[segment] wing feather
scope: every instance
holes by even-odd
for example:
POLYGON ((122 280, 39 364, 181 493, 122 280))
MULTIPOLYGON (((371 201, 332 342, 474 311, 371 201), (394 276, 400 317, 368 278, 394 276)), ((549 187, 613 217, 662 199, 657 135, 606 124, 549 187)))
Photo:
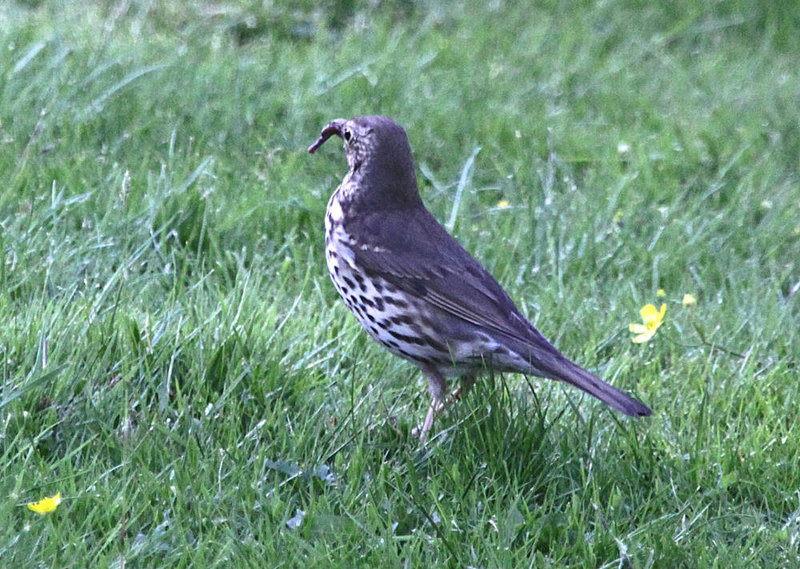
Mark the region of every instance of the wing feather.
POLYGON ((389 214, 360 216, 345 228, 361 244, 356 250, 356 264, 369 273, 379 276, 399 289, 414 292, 445 313, 477 326, 503 334, 524 342, 549 345, 542 335, 525 319, 509 296, 491 275, 425 210, 417 210, 404 214, 389 214))

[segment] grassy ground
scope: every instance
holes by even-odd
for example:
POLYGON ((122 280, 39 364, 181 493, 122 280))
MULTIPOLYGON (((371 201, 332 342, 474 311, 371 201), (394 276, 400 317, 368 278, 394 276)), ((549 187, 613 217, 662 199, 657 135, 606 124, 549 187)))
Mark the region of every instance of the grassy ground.
POLYGON ((494 2, 483 8, 465 4, 309 2, 267 9, 255 0, 204 4, 143 0, 85 3, 45 0, 8 2, 0 8, 0 397, 0 567, 787 567, 800 565, 800 490, 797 359, 800 352, 800 178, 800 43, 791 3, 728 1, 540 3, 494 2), (323 262, 323 215, 328 196, 346 169, 336 142, 312 157, 304 151, 330 118, 368 113, 388 113, 408 129, 424 198, 438 218, 455 220, 454 234, 494 273, 529 316, 565 353, 650 404, 655 416, 634 422, 561 385, 515 376, 489 378, 438 423, 438 436, 424 449, 409 434, 428 404, 420 373, 371 344, 337 298, 323 262), (644 303, 667 303, 666 321, 649 343, 635 345, 628 330, 644 303), (60 492, 64 499, 55 513, 38 517, 24 504, 60 492), (698 298, 693 308, 680 305, 684 292, 698 298))

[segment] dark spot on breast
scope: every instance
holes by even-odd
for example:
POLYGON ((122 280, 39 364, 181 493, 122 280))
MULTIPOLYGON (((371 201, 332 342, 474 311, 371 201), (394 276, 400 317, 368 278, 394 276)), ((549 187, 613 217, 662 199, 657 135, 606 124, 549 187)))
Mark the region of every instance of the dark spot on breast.
POLYGON ((424 345, 428 344, 425 340, 419 337, 400 333, 390 329, 389 328, 388 333, 398 340, 407 344, 424 345))
POLYGON ((342 279, 349 289, 351 289, 355 288, 355 285, 352 280, 350 280, 347 276, 343 276, 342 279))
POLYGON ((410 325, 413 323, 413 319, 407 315, 395 315, 389 319, 392 324, 397 325, 410 325))
POLYGON ((428 345, 436 351, 441 352, 449 353, 447 346, 443 343, 427 335, 422 335, 423 342, 428 345))
POLYGON ((398 298, 393 297, 389 296, 383 296, 383 301, 387 304, 389 304, 399 308, 407 308, 408 304, 407 302, 398 298))

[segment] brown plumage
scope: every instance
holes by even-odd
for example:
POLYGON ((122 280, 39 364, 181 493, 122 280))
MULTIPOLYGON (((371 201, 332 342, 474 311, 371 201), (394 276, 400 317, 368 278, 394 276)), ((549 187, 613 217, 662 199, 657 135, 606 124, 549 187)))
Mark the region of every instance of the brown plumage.
POLYGON ((415 363, 426 376, 433 401, 420 433, 423 439, 431 428, 435 410, 445 405, 447 376, 462 376, 462 388, 471 385, 474 376, 489 366, 499 371, 517 372, 563 381, 589 393, 615 409, 630 416, 650 416, 650 408, 565 358, 522 314, 497 281, 437 222, 424 206, 418 191, 411 150, 404 130, 391 119, 383 116, 364 116, 348 120, 336 119, 323 129, 320 138, 308 150, 313 154, 331 135, 342 137, 349 170, 329 200, 326 217, 326 258, 331 277, 343 300, 369 334, 389 351, 415 363))

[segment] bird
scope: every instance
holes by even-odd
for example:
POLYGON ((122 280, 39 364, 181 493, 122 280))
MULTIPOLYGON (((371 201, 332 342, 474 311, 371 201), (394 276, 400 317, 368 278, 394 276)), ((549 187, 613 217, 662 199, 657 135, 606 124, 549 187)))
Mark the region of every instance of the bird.
POLYGON ((421 427, 415 430, 423 444, 429 435, 435 415, 473 386, 477 376, 488 369, 543 377, 575 386, 629 417, 651 416, 652 411, 643 403, 606 382, 561 354, 525 317, 495 278, 457 242, 426 208, 419 193, 411 147, 405 130, 389 116, 368 115, 347 119, 336 118, 323 128, 319 138, 307 150, 313 154, 333 135, 342 138, 348 171, 328 201, 325 217, 325 258, 331 279, 343 301, 369 335, 390 352, 415 364, 426 378, 432 401, 421 427), (460 377, 460 386, 448 395, 447 378, 460 377))

